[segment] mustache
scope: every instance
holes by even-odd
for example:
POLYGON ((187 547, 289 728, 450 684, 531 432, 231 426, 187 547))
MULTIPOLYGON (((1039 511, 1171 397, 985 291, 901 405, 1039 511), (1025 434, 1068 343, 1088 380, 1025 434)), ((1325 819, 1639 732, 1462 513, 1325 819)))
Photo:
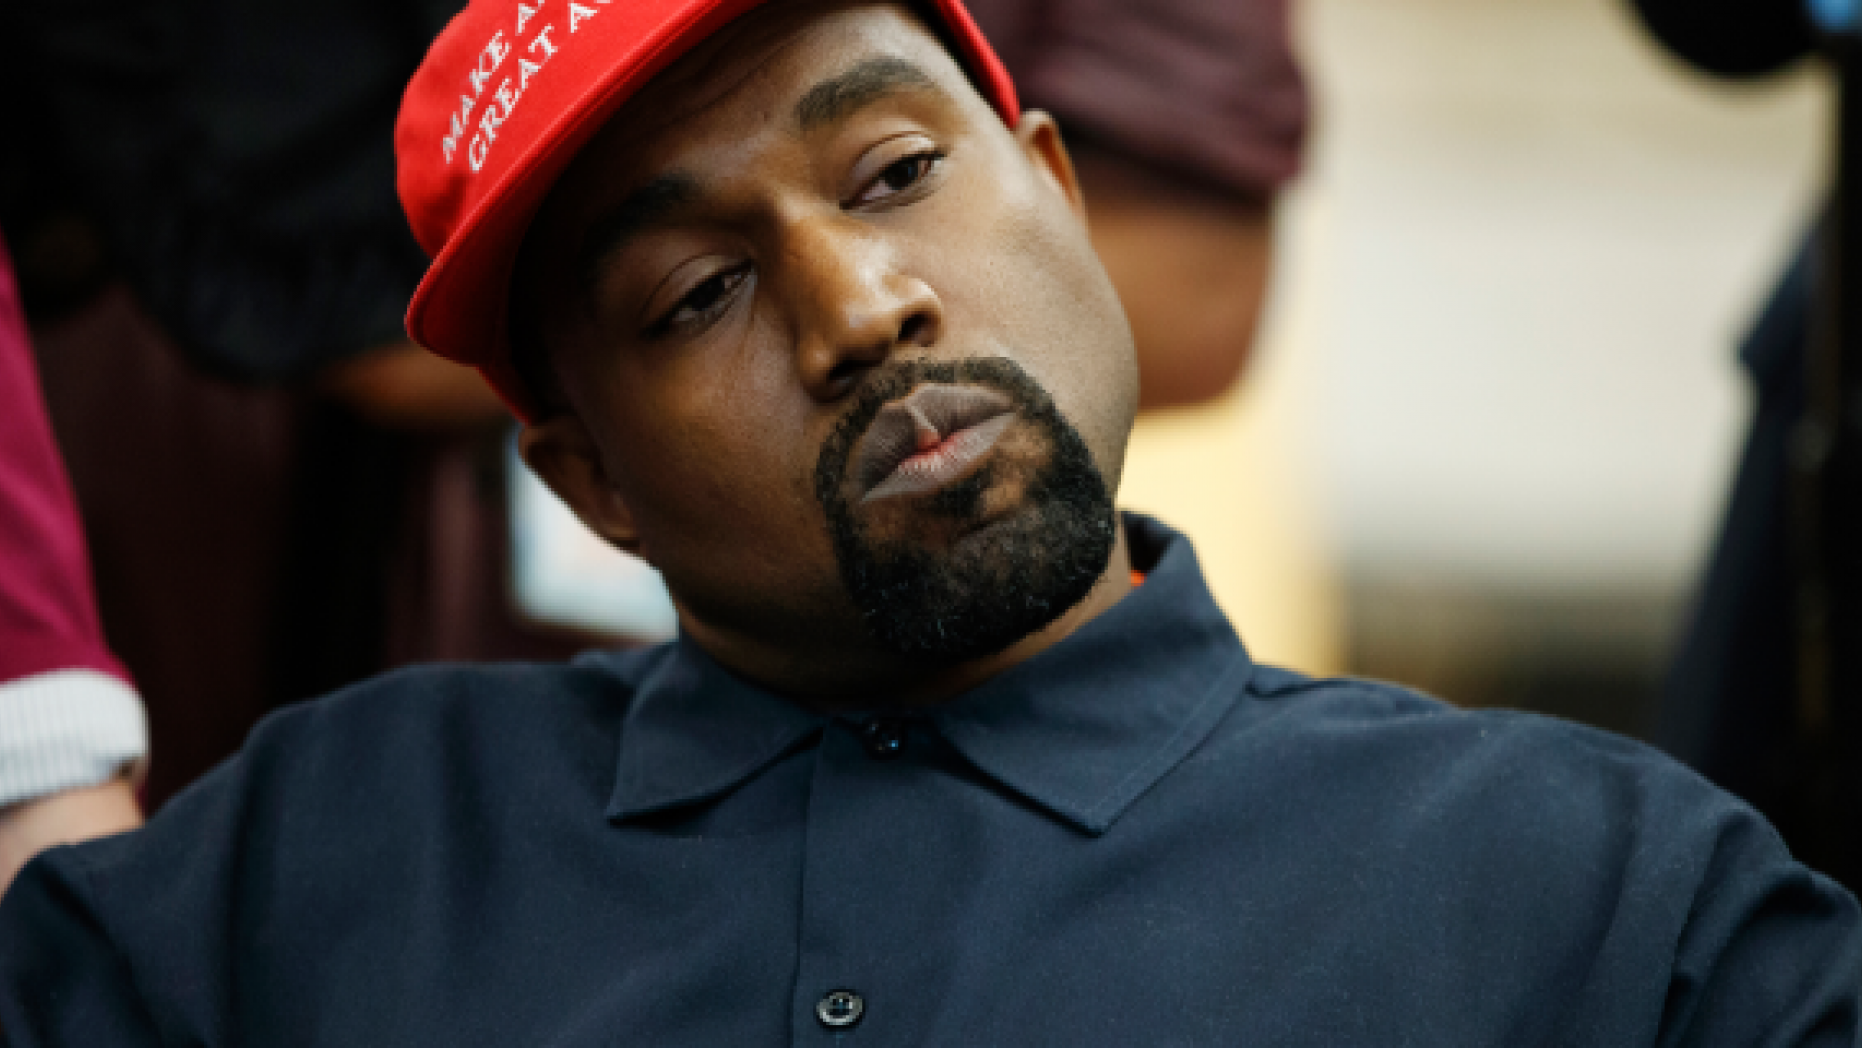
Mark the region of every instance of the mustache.
POLYGON ((972 357, 953 360, 912 359, 889 362, 870 371, 854 395, 853 400, 825 440, 817 462, 816 478, 817 498, 826 505, 840 498, 843 485, 851 467, 854 449, 888 405, 927 383, 988 388, 1007 398, 1015 412, 1026 415, 1052 403, 1050 397, 1038 381, 1015 362, 1005 357, 972 357))

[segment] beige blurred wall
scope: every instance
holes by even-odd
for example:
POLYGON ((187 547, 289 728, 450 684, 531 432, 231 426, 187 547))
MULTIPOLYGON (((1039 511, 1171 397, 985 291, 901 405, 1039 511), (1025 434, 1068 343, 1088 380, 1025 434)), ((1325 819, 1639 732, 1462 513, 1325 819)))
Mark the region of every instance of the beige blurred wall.
POLYGON ((1142 419, 1121 499, 1188 530, 1218 594, 1258 657, 1316 671, 1336 670, 1377 644, 1429 665, 1505 658, 1511 639, 1559 635, 1558 660, 1596 651, 1656 665, 1711 538, 1749 406, 1733 349, 1821 195, 1829 85, 1811 68, 1746 89, 1712 83, 1665 58, 1641 34, 1623 0, 1295 0, 1298 30, 1319 105, 1308 173, 1284 207, 1279 268, 1255 369, 1236 394, 1211 407, 1142 419))
POLYGON ((1329 417, 1317 455, 1327 510, 1352 573, 1392 566, 1525 587, 1570 588, 1635 579, 1654 587, 1685 586, 1709 540, 1749 405, 1733 351, 1812 214, 1823 185, 1829 86, 1810 69, 1741 89, 1682 69, 1646 39, 1625 0, 1297 0, 1322 111, 1308 186, 1333 217, 1316 299, 1329 318, 1314 409, 1329 417))

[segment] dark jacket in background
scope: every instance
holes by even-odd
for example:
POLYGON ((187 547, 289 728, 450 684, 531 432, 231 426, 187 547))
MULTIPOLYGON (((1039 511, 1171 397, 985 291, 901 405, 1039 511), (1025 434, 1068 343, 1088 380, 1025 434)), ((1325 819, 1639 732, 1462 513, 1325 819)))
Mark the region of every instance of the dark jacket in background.
MULTIPOLYGON (((7 129, 9 190, 1 216, 23 244, 45 235, 47 221, 78 215, 99 226, 111 272, 121 275, 194 366, 227 377, 262 383, 301 378, 338 359, 402 337, 404 306, 426 263, 403 218, 393 187, 392 125, 406 79, 458 3, 453 0, 319 0, 315 2, 171 0, 153 4, 114 0, 49 0, 10 5, 11 68, 31 106, 8 106, 8 116, 24 125, 7 129)), ((24 267, 29 293, 57 293, 53 274, 24 267)))
MULTIPOLYGON (((1753 416, 1716 541, 1682 633, 1661 699, 1655 738, 1658 744, 1767 814, 1800 857, 1853 886, 1862 883, 1853 814, 1854 771, 1830 763, 1820 744, 1808 739, 1799 722, 1799 615, 1793 544, 1791 448, 1806 402, 1806 367, 1817 282, 1816 236, 1801 245, 1738 353, 1754 394, 1753 416)), ((1706 72, 1734 78, 1771 74, 1808 54, 1815 42, 1804 4, 1794 0, 1635 0, 1635 7, 1653 34, 1677 56, 1706 72)))
POLYGON ((505 593, 501 430, 442 437, 383 431, 318 392, 316 376, 332 364, 402 338, 405 303, 425 267, 394 193, 391 129, 405 81, 455 4, 405 0, 281 2, 65 0, 0 6, 0 37, 14 43, 6 95, 34 103, 6 108, 0 168, 0 218, 15 245, 54 428, 70 466, 92 551, 106 635, 133 672, 149 710, 153 757, 147 798, 153 807, 230 753, 267 710, 405 662, 439 658, 562 657, 579 645, 530 630, 511 613, 505 593))

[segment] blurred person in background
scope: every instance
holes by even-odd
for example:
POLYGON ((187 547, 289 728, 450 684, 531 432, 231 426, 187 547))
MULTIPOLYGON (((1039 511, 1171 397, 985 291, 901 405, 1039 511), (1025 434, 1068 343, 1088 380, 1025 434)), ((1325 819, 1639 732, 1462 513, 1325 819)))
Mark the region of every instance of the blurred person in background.
POLYGON ((268 709, 400 662, 429 657, 560 657, 575 645, 520 628, 505 611, 496 537, 473 529, 501 527, 493 484, 505 425, 502 408, 470 372, 435 361, 406 342, 400 317, 423 262, 393 199, 389 131, 401 84, 452 10, 452 4, 146 4, 0 5, 21 60, 8 68, 40 104, 9 110, 0 218, 14 243, 53 420, 85 514, 106 633, 145 691, 154 750, 147 797, 154 807, 228 753, 268 709))
POLYGON ((45 847, 130 828, 141 822, 133 785, 145 766, 147 741, 142 704, 121 665, 105 644, 92 593, 89 566, 76 510, 46 418, 7 250, 0 240, 0 893, 29 858, 45 847))
POLYGON ((979 0, 971 10, 1032 105, 1052 112, 1067 126, 1070 146, 1087 199, 1091 235, 1130 317, 1139 349, 1142 408, 1164 408, 1204 402, 1223 393, 1243 373, 1270 275, 1274 196, 1300 168, 1309 115, 1308 93, 1290 45, 1288 0, 1181 0, 1138 4, 1115 0, 979 0))
MULTIPOLYGON (((69 459, 93 548, 105 628, 146 694, 155 753, 147 797, 154 807, 226 755, 267 710, 398 664, 435 659, 560 658, 593 639, 537 629, 509 605, 502 455, 509 419, 477 375, 417 349, 401 333, 401 313, 424 264, 393 198, 390 123, 406 79, 456 2, 195 3, 152 6, 102 0, 81 5, 0 6, 24 58, 11 69, 43 104, 13 110, 0 172, 0 221, 17 242, 54 423, 69 459)), ((1287 0, 1184 0, 1136 5, 1094 0, 981 0, 976 15, 1036 104, 1068 121, 1095 239, 1136 330, 1145 408, 1197 403, 1222 393, 1243 371, 1267 282, 1274 194, 1298 169, 1307 121, 1307 96, 1289 43, 1287 0)))
MULTIPOLYGON (((1799 609, 1793 543, 1791 454, 1794 432, 1806 409, 1806 373, 1816 268, 1814 234, 1799 247, 1736 353, 1753 392, 1753 415, 1719 530, 1662 691, 1655 742, 1764 813, 1796 849, 1854 888, 1862 871, 1844 868, 1825 847, 1831 833, 1848 836, 1850 829, 1823 825, 1807 794, 1814 763, 1797 721, 1799 682, 1799 609)), ((1737 81, 1770 75, 1806 56, 1813 47, 1812 30, 1800 0, 1633 0, 1645 25, 1670 51, 1704 72, 1737 81)))

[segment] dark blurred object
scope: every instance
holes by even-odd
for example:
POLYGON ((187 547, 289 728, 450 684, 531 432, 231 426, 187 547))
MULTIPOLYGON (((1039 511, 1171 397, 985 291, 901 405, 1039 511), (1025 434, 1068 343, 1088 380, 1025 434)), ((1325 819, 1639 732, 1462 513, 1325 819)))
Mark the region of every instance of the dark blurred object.
POLYGON ((69 0, 57 3, 8 4, 0 16, 10 48, 8 97, 34 102, 5 108, 6 172, 0 218, 17 247, 28 303, 41 318, 66 311, 102 286, 105 267, 126 277, 141 301, 197 367, 240 380, 275 381, 305 377, 330 362, 401 337, 404 306, 425 265, 393 192, 392 127, 402 88, 432 37, 457 7, 456 0, 320 0, 314 3, 213 0, 69 0))
POLYGON ((1815 34, 1799 0, 1633 0, 1646 26, 1668 49, 1704 71, 1727 77, 1750 77, 1772 73, 1808 55, 1815 47, 1815 34))
POLYGON ((1806 408, 1793 436, 1794 506, 1798 568, 1799 672, 1798 729, 1809 759, 1803 774, 1807 814, 1806 855, 1849 885, 1862 887, 1862 292, 1862 129, 1862 31, 1855 2, 1813 3, 1821 24, 1820 48, 1835 70, 1837 84, 1836 169, 1829 215, 1818 240, 1818 267, 1806 372, 1806 408))
POLYGON ((1122 0, 968 0, 968 7, 1016 80, 1024 105, 1048 109, 1060 119, 1069 141, 1088 140, 1151 168, 1233 196, 1266 199, 1299 170, 1309 117, 1309 98, 1288 39, 1288 0, 1153 0, 1143 4, 1122 0))
POLYGON ((1835 188, 1827 219, 1789 271, 1741 355, 1758 386, 1758 408, 1725 524, 1664 698, 1658 742, 1767 813, 1800 857, 1853 888, 1862 887, 1862 540, 1862 297, 1850 292, 1862 245, 1862 39, 1856 35, 1854 4, 1842 2, 1637 3, 1658 35, 1699 66, 1725 75, 1762 75, 1816 47, 1835 69, 1838 90, 1835 188))
POLYGON ((456 0, 278 2, 73 0, 54 4, 0 4, 0 37, 17 44, 17 60, 3 67, 9 97, 34 99, 1 113, 0 218, 16 241, 52 419, 67 456, 94 555, 105 631, 138 677, 149 711, 153 753, 148 800, 155 806, 236 748, 253 722, 271 709, 413 660, 566 656, 586 641, 525 630, 506 600, 501 410, 463 420, 406 395, 402 311, 426 263, 407 229, 394 191, 391 128, 404 83, 456 0), (411 402, 413 422, 384 416, 411 402))
POLYGON ((1812 238, 1798 252, 1739 351, 1740 363, 1755 391, 1755 411, 1718 536, 1663 691, 1655 742, 1760 810, 1797 846, 1805 831, 1797 783, 1806 759, 1796 728, 1798 684, 1796 600, 1790 520, 1792 434, 1804 410, 1804 357, 1809 338, 1815 255, 1812 238))

